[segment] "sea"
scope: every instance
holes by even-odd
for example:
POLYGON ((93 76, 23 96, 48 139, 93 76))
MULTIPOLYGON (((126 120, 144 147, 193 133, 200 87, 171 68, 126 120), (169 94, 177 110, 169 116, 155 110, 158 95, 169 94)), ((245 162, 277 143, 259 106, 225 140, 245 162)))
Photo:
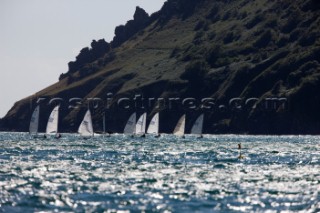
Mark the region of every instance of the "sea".
POLYGON ((63 134, 61 139, 48 138, 48 139, 34 138, 26 133, 0 133, 0 212, 147 212, 305 212, 320 212, 320 136, 261 136, 239 135, 204 135, 204 139, 189 135, 184 138, 167 135, 156 138, 149 134, 144 138, 115 135, 109 137, 101 135, 93 138, 85 139, 75 134, 63 134), (238 144, 241 144, 241 154, 244 158, 239 158, 240 152, 238 144))

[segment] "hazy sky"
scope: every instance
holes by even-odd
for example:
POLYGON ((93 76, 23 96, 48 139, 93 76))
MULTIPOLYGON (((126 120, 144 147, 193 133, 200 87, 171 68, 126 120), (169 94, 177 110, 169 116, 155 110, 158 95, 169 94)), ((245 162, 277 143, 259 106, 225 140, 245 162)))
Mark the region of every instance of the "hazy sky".
POLYGON ((117 1, 105 0, 0 0, 0 101, 0 117, 3 117, 9 109, 13 106, 14 102, 30 95, 54 83, 58 80, 60 74, 66 72, 68 68, 67 63, 74 60, 76 56, 83 47, 89 46, 93 39, 97 40, 103 38, 107 41, 112 40, 115 27, 133 18, 135 7, 139 6, 145 9, 149 14, 159 10, 166 0, 117 0, 117 1))

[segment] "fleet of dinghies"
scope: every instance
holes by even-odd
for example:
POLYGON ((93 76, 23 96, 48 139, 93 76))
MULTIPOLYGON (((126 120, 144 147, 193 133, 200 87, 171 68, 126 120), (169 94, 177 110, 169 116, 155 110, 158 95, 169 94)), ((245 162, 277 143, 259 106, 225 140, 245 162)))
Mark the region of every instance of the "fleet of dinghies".
MULTIPOLYGON (((145 137, 146 134, 153 135, 156 137, 160 137, 159 128, 159 113, 156 113, 151 120, 146 131, 147 113, 143 113, 136 121, 137 115, 135 111, 129 118, 125 126, 123 133, 126 135, 134 136, 145 137)), ((52 111, 49 117, 46 128, 45 138, 53 134, 57 138, 62 137, 58 131, 59 111, 60 107, 58 104, 52 111)), ((90 110, 88 109, 78 129, 78 132, 82 137, 87 138, 93 137, 95 134, 93 128, 92 118, 90 110)), ((34 136, 38 138, 39 119, 40 113, 40 108, 38 105, 33 112, 31 117, 29 129, 29 133, 34 136)), ((190 133, 193 135, 197 135, 202 138, 204 115, 205 114, 201 114, 196 120, 193 125, 190 133)), ((186 115, 184 114, 179 120, 173 131, 173 135, 180 137, 184 137, 185 131, 186 115)), ((105 116, 103 116, 103 122, 104 134, 105 132, 105 116)))

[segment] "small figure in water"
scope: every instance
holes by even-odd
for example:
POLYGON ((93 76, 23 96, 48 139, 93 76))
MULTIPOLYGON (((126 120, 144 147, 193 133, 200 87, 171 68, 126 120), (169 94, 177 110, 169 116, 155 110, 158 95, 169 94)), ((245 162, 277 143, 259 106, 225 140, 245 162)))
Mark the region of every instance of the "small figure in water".
POLYGON ((202 133, 198 138, 198 139, 202 139, 203 137, 202 133))
POLYGON ((237 158, 242 159, 244 158, 244 157, 241 152, 242 148, 241 143, 238 144, 239 153, 239 157, 237 158))
POLYGON ((161 136, 162 135, 158 134, 154 137, 156 138, 160 138, 161 136))
POLYGON ((45 139, 47 139, 47 136, 45 135, 42 137, 45 139))
POLYGON ((59 133, 57 134, 56 134, 55 138, 58 139, 60 139, 62 137, 60 133, 59 133))
POLYGON ((144 134, 140 136, 142 137, 140 138, 145 138, 147 136, 144 134))
POLYGON ((185 135, 184 136, 183 134, 182 139, 185 139, 185 135))

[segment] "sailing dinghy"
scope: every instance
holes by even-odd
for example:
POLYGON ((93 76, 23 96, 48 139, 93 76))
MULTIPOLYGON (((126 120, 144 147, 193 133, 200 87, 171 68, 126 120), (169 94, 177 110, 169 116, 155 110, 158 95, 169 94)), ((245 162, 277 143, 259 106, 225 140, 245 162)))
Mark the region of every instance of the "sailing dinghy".
POLYGON ((191 130, 191 134, 198 135, 201 139, 203 136, 202 137, 203 126, 204 114, 201 114, 197 119, 194 124, 191 130))
POLYGON ((136 113, 133 113, 129 118, 126 125, 124 129, 124 134, 127 135, 132 135, 132 137, 135 133, 136 131, 135 127, 136 129, 136 113))
POLYGON ((29 134, 32 135, 34 134, 36 138, 38 135, 39 119, 40 110, 40 106, 38 105, 33 112, 31 118, 29 128, 29 134))
POLYGON ((60 105, 57 105, 52 111, 49 117, 47 124, 46 131, 46 135, 55 134, 56 139, 57 138, 60 138, 61 136, 58 132, 58 127, 59 111, 60 105))
POLYGON ((136 135, 140 135, 141 137, 145 137, 146 125, 146 118, 147 114, 145 113, 143 113, 140 117, 136 124, 136 129, 135 127, 136 133, 135 131, 136 135))
POLYGON ((147 134, 155 134, 156 136, 157 137, 161 136, 159 134, 159 113, 156 113, 152 119, 149 125, 147 132, 147 134))
POLYGON ((185 131, 185 121, 186 115, 183 115, 179 120, 174 130, 173 134, 180 137, 184 137, 185 131))
POLYGON ((94 136, 92 121, 91 113, 88 109, 79 127, 78 132, 79 134, 85 138, 92 137, 94 136))

